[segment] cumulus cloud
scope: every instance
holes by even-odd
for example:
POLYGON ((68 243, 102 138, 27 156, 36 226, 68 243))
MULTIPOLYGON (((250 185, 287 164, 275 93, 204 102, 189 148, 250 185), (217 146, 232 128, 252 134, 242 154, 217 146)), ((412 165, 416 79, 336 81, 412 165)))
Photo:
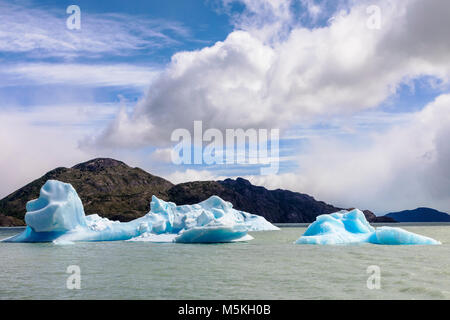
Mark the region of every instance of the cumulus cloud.
POLYGON ((284 128, 325 115, 336 114, 348 114, 357 111, 376 107, 394 93, 400 84, 423 75, 430 75, 447 83, 450 70, 450 38, 445 35, 450 26, 449 19, 438 19, 450 14, 450 3, 443 1, 426 2, 426 11, 422 0, 401 1, 358 1, 346 12, 337 13, 327 26, 311 29, 291 24, 287 36, 277 38, 264 32, 264 26, 257 23, 249 25, 249 16, 266 16, 270 8, 273 12, 268 24, 272 29, 274 21, 281 21, 283 26, 290 20, 289 1, 274 2, 268 1, 258 4, 254 1, 244 1, 248 9, 243 13, 242 28, 231 33, 225 40, 197 51, 179 52, 173 56, 171 62, 150 88, 147 99, 136 107, 132 114, 118 116, 106 131, 95 140, 97 145, 118 143, 123 146, 129 142, 129 146, 170 143, 170 133, 177 128, 191 129, 194 120, 203 120, 205 126, 222 129, 229 128, 284 128), (367 27, 368 14, 366 8, 375 3, 381 8, 381 29, 371 29, 367 27), (137 135, 127 132, 128 128, 137 135))

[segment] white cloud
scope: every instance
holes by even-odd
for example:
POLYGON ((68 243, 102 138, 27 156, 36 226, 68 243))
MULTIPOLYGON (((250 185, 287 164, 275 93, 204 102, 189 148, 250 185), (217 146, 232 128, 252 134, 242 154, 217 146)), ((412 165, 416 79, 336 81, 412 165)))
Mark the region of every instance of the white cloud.
MULTIPOLYGON (((394 3, 387 1, 376 1, 382 11, 382 29, 376 30, 367 29, 366 22, 369 17, 366 11, 369 2, 361 1, 354 5, 349 12, 335 17, 327 27, 310 29, 294 25, 287 36, 274 39, 273 34, 269 35, 252 25, 243 30, 234 31, 223 41, 197 51, 181 52, 174 55, 170 64, 150 88, 147 101, 139 105, 132 114, 124 118, 122 114, 97 140, 97 145, 119 143, 127 146, 124 136, 130 141, 129 145, 168 144, 171 131, 177 128, 191 128, 194 120, 203 120, 206 126, 213 128, 286 128, 325 115, 349 114, 356 111, 374 108, 393 94, 401 83, 425 75, 430 75, 446 82, 450 73, 450 38, 443 33, 450 28, 449 19, 438 19, 427 12, 432 12, 439 17, 450 14, 450 3, 441 1, 430 2, 425 11, 421 2, 415 0, 407 1, 401 0, 394 3)), ((253 1, 248 1, 249 12, 246 16, 256 13, 264 17, 272 6, 270 1, 258 5, 253 1)), ((290 20, 285 10, 287 2, 279 2, 285 5, 275 6, 272 17, 284 22, 290 20)))
POLYGON ((219 176, 208 170, 203 170, 187 169, 184 171, 175 171, 163 177, 175 184, 186 182, 197 181, 203 181, 218 180, 225 179, 225 177, 219 176))
POLYGON ((249 178, 252 182, 272 188, 280 187, 307 193, 338 206, 366 208, 382 213, 424 206, 433 207, 448 212, 450 207, 450 148, 448 142, 450 138, 450 94, 444 94, 415 114, 387 131, 380 133, 373 133, 367 137, 367 142, 362 145, 355 145, 354 141, 330 136, 313 138, 310 142, 311 147, 298 160, 301 169, 297 172, 271 176, 256 176, 249 178))
POLYGON ((103 104, 81 105, 38 106, 23 108, 0 108, 0 144, 2 152, 0 154, 0 174, 2 183, 0 183, 0 199, 49 171, 62 166, 70 167, 76 164, 98 156, 113 156, 115 152, 108 152, 96 150, 81 150, 78 146, 78 139, 85 135, 93 134, 106 120, 111 118, 118 108, 118 105, 103 104))
POLYGON ((148 67, 125 64, 114 64, 110 65, 92 64, 43 63, 20 63, 22 64, 6 65, 0 70, 1 79, 0 85, 6 86, 15 85, 37 84, 41 85, 56 84, 63 84, 75 86, 94 87, 119 86, 130 87, 147 88, 157 76, 159 72, 157 69, 148 67))
POLYGON ((172 160, 171 156, 172 152, 172 148, 162 148, 160 149, 156 149, 150 156, 150 158, 152 162, 161 163, 170 163, 172 160))
POLYGON ((321 6, 314 0, 301 0, 301 2, 306 9, 308 14, 313 21, 316 21, 321 14, 323 14, 323 10, 321 6))
MULTIPOLYGON (((355 207, 372 210, 380 214, 392 211, 411 209, 421 206, 433 207, 446 212, 450 212, 450 147, 448 143, 450 139, 450 94, 442 94, 422 110, 399 119, 392 128, 379 132, 374 131, 364 136, 365 142, 357 144, 354 140, 359 138, 361 131, 355 131, 353 138, 339 136, 334 134, 310 137, 307 150, 297 159, 300 168, 296 171, 267 176, 257 175, 242 175, 256 185, 261 185, 271 189, 281 188, 309 194, 320 200, 342 207, 355 207)), ((220 180, 226 178, 207 170, 187 170, 174 173, 172 179, 178 182, 197 180, 220 180)))
POLYGON ((291 24, 295 23, 291 8, 294 1, 290 0, 222 0, 223 9, 231 16, 231 21, 234 25, 236 29, 248 31, 261 39, 273 41, 278 41, 288 32, 291 24), (235 3, 242 3, 246 9, 238 13, 230 11, 230 7, 235 3))
POLYGON ((130 16, 123 14, 96 14, 85 11, 81 7, 81 30, 69 30, 66 26, 66 19, 70 16, 65 12, 66 7, 61 6, 60 10, 45 8, 35 8, 4 1, 0 1, 0 51, 11 52, 31 53, 34 58, 38 56, 53 56, 69 58, 81 55, 100 56, 105 54, 114 55, 128 55, 139 50, 151 50, 171 45, 178 44, 176 37, 189 37, 189 30, 180 23, 158 19, 149 19, 139 16, 130 16))

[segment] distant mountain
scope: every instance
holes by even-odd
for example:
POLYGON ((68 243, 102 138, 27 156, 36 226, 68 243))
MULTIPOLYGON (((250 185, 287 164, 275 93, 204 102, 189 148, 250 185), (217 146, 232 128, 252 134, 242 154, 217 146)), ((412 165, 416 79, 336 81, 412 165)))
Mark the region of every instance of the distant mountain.
MULTIPOLYGON (((315 199, 309 195, 280 189, 270 190, 260 186, 255 186, 245 179, 239 178, 235 180, 229 179, 221 181, 200 181, 183 183, 176 185, 160 177, 150 174, 139 168, 132 168, 120 161, 106 158, 98 158, 76 165, 71 168, 56 168, 11 194, 0 201, 0 226, 23 225, 26 203, 30 200, 38 198, 40 189, 48 179, 54 179, 72 184, 83 202, 86 214, 97 214, 110 219, 122 221, 128 221, 142 216, 149 211, 152 194, 164 200, 174 202, 179 205, 196 203, 204 200, 213 195, 217 195, 227 201, 231 202, 236 209, 263 216, 271 222, 280 223, 306 223, 313 222, 318 215, 328 214, 342 209, 315 199)), ((365 209, 364 213, 369 222, 377 222, 381 219, 393 221, 389 218, 377 217, 371 212, 365 209)))
POLYGON ((435 210, 435 209, 423 207, 418 208, 413 210, 406 210, 398 212, 387 213, 384 217, 389 217, 394 219, 400 222, 450 222, 450 215, 446 213, 435 210))

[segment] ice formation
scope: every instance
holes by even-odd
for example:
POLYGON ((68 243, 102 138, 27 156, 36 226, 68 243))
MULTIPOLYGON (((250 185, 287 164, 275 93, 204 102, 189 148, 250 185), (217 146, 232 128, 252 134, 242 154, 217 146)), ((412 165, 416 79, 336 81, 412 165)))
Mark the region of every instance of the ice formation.
POLYGON ((351 211, 342 211, 331 214, 320 215, 316 219, 308 228, 305 232, 295 243, 298 244, 340 244, 363 243, 367 243, 391 245, 416 245, 440 244, 440 242, 428 237, 422 236, 402 229, 397 227, 380 227, 376 229, 369 224, 361 210, 355 209, 351 211))
POLYGON ((48 180, 41 189, 39 198, 27 203, 25 219, 27 226, 23 233, 4 240, 8 242, 54 242, 60 244, 65 244, 77 241, 107 241, 124 240, 135 241, 201 243, 244 241, 252 239, 248 231, 279 230, 262 217, 233 209, 232 204, 214 196, 198 204, 177 206, 176 204, 158 199, 156 195, 152 197, 150 212, 143 217, 124 223, 103 218, 95 214, 86 216, 81 200, 73 187, 69 184, 54 180, 48 180))

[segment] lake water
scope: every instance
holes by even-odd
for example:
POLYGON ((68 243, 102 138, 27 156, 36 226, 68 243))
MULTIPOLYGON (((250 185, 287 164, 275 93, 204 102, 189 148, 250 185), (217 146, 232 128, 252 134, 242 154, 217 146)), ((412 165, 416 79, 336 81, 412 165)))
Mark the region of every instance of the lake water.
MULTIPOLYGON (((450 225, 409 225, 402 227, 407 230, 437 239, 444 244, 436 246, 382 246, 369 244, 346 246, 293 245, 294 241, 305 231, 305 227, 283 227, 281 231, 251 233, 256 239, 243 243, 215 244, 159 244, 132 242, 111 242, 77 243, 72 245, 0 243, 0 299, 450 299, 450 225), (81 271, 81 289, 69 290, 66 286, 67 279, 70 275, 66 272, 69 265, 78 265, 81 271), (368 290, 367 281, 371 274, 367 273, 367 268, 372 265, 379 266, 381 288, 368 290)), ((22 229, 0 228, 0 239, 16 234, 22 229)))

